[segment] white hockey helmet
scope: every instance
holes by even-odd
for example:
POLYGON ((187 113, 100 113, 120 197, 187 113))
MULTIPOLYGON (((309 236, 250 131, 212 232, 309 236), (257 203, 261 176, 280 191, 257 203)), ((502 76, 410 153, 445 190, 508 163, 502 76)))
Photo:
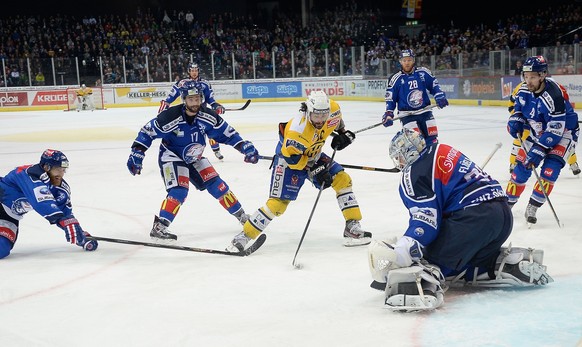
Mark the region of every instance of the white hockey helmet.
POLYGON ((396 133, 396 134, 391 141, 389 149, 389 154, 397 168, 401 170, 416 161, 426 146, 425 140, 421 134, 411 129, 404 128, 396 133))
POLYGON ((321 129, 326 120, 329 118, 330 112, 330 102, 328 97, 324 91, 320 90, 316 90, 311 92, 308 97, 306 102, 307 110, 307 115, 309 120, 316 128, 321 129))

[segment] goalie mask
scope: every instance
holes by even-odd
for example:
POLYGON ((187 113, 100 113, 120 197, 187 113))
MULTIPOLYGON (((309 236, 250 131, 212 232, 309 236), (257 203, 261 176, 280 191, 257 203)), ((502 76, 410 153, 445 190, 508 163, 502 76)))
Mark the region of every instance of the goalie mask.
POLYGON ((328 97, 324 91, 318 90, 310 93, 306 102, 307 110, 307 117, 309 121, 313 124, 316 129, 321 129, 329 117, 330 113, 330 102, 328 97))
POLYGON ((395 135, 390 143, 389 154, 397 168, 401 170, 416 161, 426 146, 426 142, 421 134, 413 130, 404 128, 395 135))

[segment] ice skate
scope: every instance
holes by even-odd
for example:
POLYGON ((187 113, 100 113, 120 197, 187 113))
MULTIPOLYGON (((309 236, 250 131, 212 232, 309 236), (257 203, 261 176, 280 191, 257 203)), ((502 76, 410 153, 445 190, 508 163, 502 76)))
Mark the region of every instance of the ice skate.
POLYGON ((578 176, 581 172, 581 170, 577 162, 574 162, 574 163, 570 165, 570 170, 572 171, 573 175, 578 176))
POLYGON ((528 228, 530 228, 533 224, 537 223, 537 219, 536 215, 537 209, 540 207, 535 206, 530 203, 529 203, 526 208, 525 215, 526 220, 528 224, 528 228))
POLYGON ((216 159, 223 160, 224 157, 223 156, 220 151, 220 149, 213 149, 214 155, 218 158, 216 159))
POLYGON ((165 240, 177 240, 177 235, 173 234, 168 231, 168 226, 164 221, 160 220, 158 216, 155 216, 154 221, 154 223, 152 229, 150 233, 150 237, 165 240))
POLYGON ((231 244, 226 247, 226 251, 236 253, 243 252, 246 246, 249 242, 252 239, 246 235, 244 231, 241 231, 240 233, 235 236, 231 242, 231 244))
POLYGON ((347 247, 366 245, 370 244, 372 236, 371 232, 362 231, 360 223, 356 220, 348 220, 345 227, 343 237, 344 235, 344 240, 343 245, 347 247))

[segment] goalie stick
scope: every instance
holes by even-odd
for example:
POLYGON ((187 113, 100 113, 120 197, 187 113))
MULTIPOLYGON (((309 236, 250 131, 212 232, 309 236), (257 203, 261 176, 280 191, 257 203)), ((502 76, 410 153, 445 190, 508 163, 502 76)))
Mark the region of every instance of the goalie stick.
POLYGON ((93 239, 99 241, 143 246, 150 247, 170 249, 204 253, 216 254, 242 257, 250 255, 260 248, 266 240, 266 235, 262 233, 250 247, 240 252, 232 252, 220 250, 203 248, 192 247, 173 245, 128 240, 95 236, 88 237, 88 239, 93 239))
POLYGON ((248 99, 242 107, 238 108, 225 108, 226 111, 240 111, 244 110, 248 107, 251 102, 251 99, 248 99))

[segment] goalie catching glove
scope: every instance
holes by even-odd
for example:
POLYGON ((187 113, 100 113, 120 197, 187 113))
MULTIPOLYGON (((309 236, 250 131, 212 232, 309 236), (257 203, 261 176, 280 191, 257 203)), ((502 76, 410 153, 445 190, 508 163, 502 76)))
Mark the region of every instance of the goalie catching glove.
POLYGON ((347 147, 349 145, 354 141, 356 136, 355 135, 352 131, 347 130, 341 133, 340 133, 333 138, 331 144, 332 149, 340 151, 347 147))

